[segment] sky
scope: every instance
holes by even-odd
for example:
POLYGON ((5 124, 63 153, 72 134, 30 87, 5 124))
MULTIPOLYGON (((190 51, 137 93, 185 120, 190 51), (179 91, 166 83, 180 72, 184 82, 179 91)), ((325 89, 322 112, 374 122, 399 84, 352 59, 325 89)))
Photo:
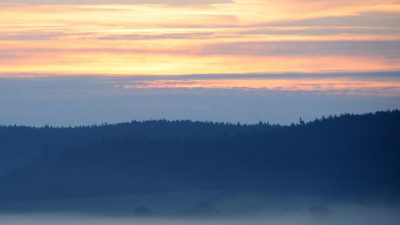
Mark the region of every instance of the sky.
POLYGON ((400 108, 400 0, 394 0, 153 0, 0 0, 0 124, 65 125, 123 121, 135 119, 190 119, 237 122, 254 122, 259 120, 282 123, 296 122, 299 117, 310 119, 324 115, 351 112, 357 113, 400 108))
POLYGON ((400 73, 312 74, 221 75, 217 74, 176 76, 79 76, 12 78, 0 78, 0 125, 20 125, 41 126, 45 125, 60 126, 73 126, 124 122, 134 120, 165 119, 174 120, 191 120, 242 123, 256 123, 260 121, 283 124, 298 123, 300 118, 306 121, 313 120, 318 117, 348 113, 358 114, 380 110, 400 109, 400 73))
POLYGON ((400 54, 400 1, 395 0, 238 0, 59 0, 0 0, 0 74, 6 75, 35 74, 67 75, 86 74, 129 75, 171 75, 225 73, 315 72, 338 71, 393 71, 400 70, 399 58, 400 54))

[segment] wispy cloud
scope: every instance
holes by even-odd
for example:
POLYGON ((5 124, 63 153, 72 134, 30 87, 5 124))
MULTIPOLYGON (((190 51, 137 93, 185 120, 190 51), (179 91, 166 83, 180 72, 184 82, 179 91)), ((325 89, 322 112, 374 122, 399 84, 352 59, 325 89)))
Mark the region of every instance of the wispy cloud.
POLYGON ((335 15, 303 19, 288 21, 282 21, 270 23, 270 25, 281 26, 340 26, 361 27, 359 26, 368 27, 377 27, 375 28, 384 27, 392 27, 400 28, 400 26, 397 22, 400 18, 399 12, 395 10, 396 11, 372 11, 362 12, 350 15, 335 15))
POLYGON ((400 41, 269 41, 267 42, 238 42, 218 44, 206 47, 202 51, 203 54, 225 54, 244 55, 275 56, 279 55, 290 56, 335 56, 333 55, 342 56, 346 56, 350 55, 355 56, 370 56, 394 58, 400 59, 400 41))
POLYGON ((231 89, 254 90, 289 91, 297 92, 300 91, 319 91, 327 93, 339 94, 370 95, 388 95, 393 96, 400 95, 400 78, 388 77, 373 77, 367 76, 363 77, 347 75, 338 77, 334 75, 328 76, 306 76, 300 74, 290 77, 284 75, 276 76, 252 76, 247 78, 232 76, 224 76, 216 78, 210 77, 199 77, 195 78, 189 77, 154 79, 131 81, 126 84, 122 84, 118 86, 127 89, 231 89))
POLYGON ((105 4, 160 4, 181 5, 198 5, 219 4, 230 3, 232 0, 112 0, 114 1, 106 0, 16 0, 12 1, 6 0, 1 0, 0 3, 20 3, 27 4, 46 5, 50 4, 69 5, 85 5, 98 4, 96 5, 105 4))
POLYGON ((278 72, 361 71, 394 71, 400 69, 400 27, 397 22, 400 18, 400 5, 399 1, 383 0, 370 0, 364 1, 348 0, 330 1, 296 0, 272 1, 254 0, 186 0, 125 0, 109 2, 103 0, 81 1, 47 0, 41 1, 19 0, 17 1, 0 1, 0 34, 0 74, 27 73, 80 74, 84 73, 97 74, 155 74, 166 75, 170 74, 278 72))

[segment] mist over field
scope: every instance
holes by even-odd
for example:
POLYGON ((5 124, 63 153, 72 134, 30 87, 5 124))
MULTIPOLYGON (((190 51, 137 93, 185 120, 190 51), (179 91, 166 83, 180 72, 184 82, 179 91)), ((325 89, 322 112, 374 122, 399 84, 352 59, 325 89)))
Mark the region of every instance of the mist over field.
POLYGON ((148 217, 112 217, 77 214, 21 214, 1 215, 0 220, 2 224, 13 225, 51 225, 55 224, 62 225, 267 225, 364 225, 396 225, 400 223, 400 206, 394 206, 372 205, 367 206, 350 204, 345 204, 329 206, 329 214, 323 214, 313 213, 312 209, 303 207, 282 209, 271 209, 251 215, 243 216, 236 216, 232 215, 228 216, 223 215, 211 217, 148 217))

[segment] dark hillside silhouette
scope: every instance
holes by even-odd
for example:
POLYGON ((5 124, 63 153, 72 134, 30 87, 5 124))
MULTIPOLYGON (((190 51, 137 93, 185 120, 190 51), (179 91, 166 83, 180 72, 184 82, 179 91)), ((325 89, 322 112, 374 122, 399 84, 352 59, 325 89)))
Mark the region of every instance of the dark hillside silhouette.
POLYGON ((142 136, 154 138, 183 137, 197 136, 206 137, 229 135, 239 133, 265 132, 276 127, 271 125, 262 123, 255 125, 247 125, 203 122, 181 121, 154 120, 152 121, 133 121, 128 123, 110 124, 106 124, 91 126, 54 128, 47 126, 38 128, 19 126, 0 126, 0 174, 8 169, 18 167, 28 160, 44 153, 52 155, 59 151, 68 147, 77 147, 86 145, 106 139, 111 139, 142 136))
MULTIPOLYGON (((318 119, 312 122, 286 126, 272 126, 264 124, 249 126, 205 123, 153 121, 146 132, 140 130, 145 128, 129 128, 132 124, 124 124, 85 128, 76 128, 79 134, 84 136, 91 132, 99 134, 98 141, 88 144, 66 148, 56 154, 43 154, 22 167, 8 172, 0 178, 0 197, 6 201, 17 201, 85 197, 123 195, 150 192, 198 190, 221 190, 255 192, 333 197, 398 197, 400 192, 400 110, 361 115, 344 115, 318 119), (127 133, 122 131, 125 126, 127 133)), ((40 128, 49 130, 49 137, 53 135, 50 131, 67 133, 73 131, 51 128, 40 128)), ((38 134, 44 130, 37 129, 38 134)))

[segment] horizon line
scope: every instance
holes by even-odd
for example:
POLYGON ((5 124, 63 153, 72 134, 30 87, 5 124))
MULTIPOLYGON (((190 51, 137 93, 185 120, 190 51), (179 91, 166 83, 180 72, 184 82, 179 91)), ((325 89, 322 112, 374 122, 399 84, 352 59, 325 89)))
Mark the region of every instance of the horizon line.
POLYGON ((129 121, 113 122, 114 123, 103 122, 94 124, 74 125, 67 125, 57 126, 48 124, 40 125, 33 125, 11 124, 8 125, 0 123, 0 128, 9 128, 14 127, 19 128, 40 129, 44 128, 53 129, 64 129, 87 128, 100 127, 111 126, 115 126, 125 124, 137 123, 156 122, 160 122, 175 123, 180 122, 201 123, 230 125, 237 126, 235 125, 244 126, 256 126, 261 124, 264 125, 279 127, 286 127, 297 126, 301 124, 301 121, 305 122, 305 124, 314 123, 312 122, 320 121, 324 119, 337 118, 345 116, 357 116, 374 115, 380 113, 393 113, 400 112, 400 107, 395 109, 378 110, 373 112, 351 113, 345 113, 325 115, 320 116, 310 120, 305 120, 301 117, 299 117, 299 121, 295 122, 291 122, 286 124, 280 123, 271 123, 267 121, 261 121, 252 123, 240 122, 241 121, 234 122, 206 120, 177 119, 165 119, 167 118, 152 119, 136 120, 134 119, 129 121))

